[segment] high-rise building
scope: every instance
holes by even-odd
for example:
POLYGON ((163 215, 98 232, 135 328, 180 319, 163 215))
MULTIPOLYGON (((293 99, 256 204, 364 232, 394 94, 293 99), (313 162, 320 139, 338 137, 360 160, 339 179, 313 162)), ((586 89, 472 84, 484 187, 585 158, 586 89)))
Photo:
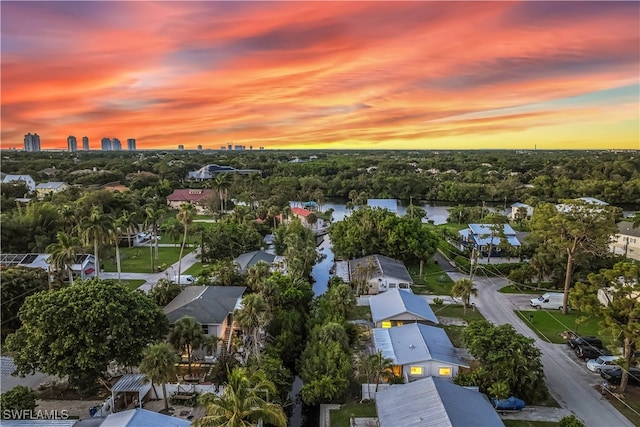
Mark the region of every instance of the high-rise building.
POLYGON ((202 151, 203 150, 203 146, 201 145, 197 145, 197 149, 198 151, 202 151))
POLYGON ((84 151, 88 151, 90 150, 89 145, 89 139, 87 136, 83 136, 82 141, 83 149, 84 151))
POLYGON ((112 138, 111 143, 113 152, 114 151, 120 151, 122 150, 122 146, 120 140, 117 138, 112 138))
POLYGON ((38 134, 33 134, 29 133, 25 135, 24 140, 24 151, 29 152, 37 152, 41 151, 40 142, 40 138, 38 134))
POLYGON ((184 149, 184 145, 180 144, 179 146, 178 144, 178 149, 179 151, 183 151, 184 149))
POLYGON ((71 152, 76 152, 77 150, 77 140, 75 136, 68 136, 67 141, 68 147, 68 151, 71 152))
POLYGON ((112 151, 112 142, 110 138, 104 137, 101 142, 102 144, 102 151, 112 151))
POLYGON ((228 150, 232 150, 233 148, 232 144, 228 144, 227 148, 228 150))
POLYGON ((127 149, 130 151, 135 151, 136 149, 136 141, 134 138, 131 138, 127 139, 127 149))

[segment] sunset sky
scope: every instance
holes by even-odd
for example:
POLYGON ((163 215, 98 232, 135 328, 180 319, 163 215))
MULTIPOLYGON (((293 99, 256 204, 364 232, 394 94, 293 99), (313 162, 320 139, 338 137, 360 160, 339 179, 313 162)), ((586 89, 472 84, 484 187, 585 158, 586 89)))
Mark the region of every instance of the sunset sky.
POLYGON ((15 2, 1 1, 1 146, 22 148, 25 133, 39 133, 44 149, 65 148, 67 135, 89 136, 92 149, 99 149, 101 137, 118 137, 126 148, 126 138, 136 138, 139 149, 205 146, 214 150, 229 143, 271 149, 522 149, 640 148, 640 2, 545 2, 213 2, 111 2, 15 2))

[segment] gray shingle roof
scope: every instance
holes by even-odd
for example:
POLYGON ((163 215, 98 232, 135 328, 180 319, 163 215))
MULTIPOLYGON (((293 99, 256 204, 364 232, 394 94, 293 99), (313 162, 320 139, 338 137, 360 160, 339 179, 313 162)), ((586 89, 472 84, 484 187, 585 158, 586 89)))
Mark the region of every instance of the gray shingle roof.
POLYGON ((272 264, 275 258, 275 255, 268 253, 264 251, 255 251, 251 252, 245 253, 234 259, 234 261, 239 267, 239 271, 244 274, 251 267, 260 261, 263 261, 270 265, 272 264))
POLYGON ((185 316, 192 316, 201 324, 221 324, 229 313, 233 312, 237 306, 246 288, 239 286, 188 286, 173 300, 164 308, 164 312, 170 322, 172 323, 185 316))
POLYGON ((617 224, 618 228, 618 234, 626 235, 629 236, 640 237, 640 227, 633 227, 633 223, 628 221, 622 221, 617 224))
POLYGON ((371 255, 364 257, 355 259, 349 261, 349 268, 350 276, 353 277, 356 267, 360 265, 366 269, 370 263, 375 269, 374 277, 376 275, 382 275, 396 278, 402 280, 407 283, 414 283, 408 271, 402 262, 386 256, 380 255, 371 255))
POLYGON ((438 324, 438 320, 428 303, 423 297, 415 295, 411 292, 395 289, 390 289, 389 291, 373 296, 369 300, 373 321, 374 323, 394 317, 404 313, 408 313, 419 317, 423 320, 438 324))
POLYGON ((386 357, 390 359, 397 365, 403 365, 431 360, 444 362, 463 367, 469 366, 461 357, 457 349, 453 345, 443 328, 414 323, 402 326, 390 328, 373 328, 375 346, 386 357))
POLYGON ((376 393, 376 404, 380 427, 422 427, 426 426, 435 427, 504 427, 504 424, 485 395, 454 384, 446 380, 432 377, 428 377, 423 379, 406 384, 392 386, 376 393))

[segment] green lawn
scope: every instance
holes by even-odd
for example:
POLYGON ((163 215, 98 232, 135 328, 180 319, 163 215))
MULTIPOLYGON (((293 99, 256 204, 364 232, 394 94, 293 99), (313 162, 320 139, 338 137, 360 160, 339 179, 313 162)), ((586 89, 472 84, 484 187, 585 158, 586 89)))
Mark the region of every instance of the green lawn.
MULTIPOLYGON (((467 322, 484 319, 480 312, 471 308, 467 308, 467 314, 463 316, 463 309, 462 305, 443 305, 441 306, 431 305, 432 308, 437 317, 441 317, 458 318, 466 321, 467 322)), ((447 325, 443 325, 443 327, 455 347, 463 348, 466 347, 463 336, 465 326, 447 325)))
POLYGON ((611 335, 604 335, 600 334, 600 328, 598 324, 601 319, 594 317, 590 317, 585 323, 576 324, 576 320, 584 315, 577 311, 571 311, 564 316, 559 310, 529 310, 527 311, 516 311, 516 313, 538 336, 546 341, 553 343, 564 343, 567 341, 558 334, 567 331, 573 331, 581 335, 595 335, 600 337, 605 345, 610 345, 612 340, 611 335))
POLYGON ((449 295, 453 284, 453 282, 446 273, 442 270, 438 264, 430 263, 423 266, 423 273, 421 278, 420 273, 419 265, 412 265, 408 267, 408 269, 414 281, 412 288, 415 294, 445 295, 449 295))
POLYGON ((342 405, 339 410, 330 410, 331 427, 350 427, 350 419, 353 417, 377 417, 375 402, 368 402, 366 403, 350 403, 342 405))
POLYGON ((183 274, 188 275, 197 276, 201 273, 204 268, 208 266, 208 264, 205 265, 200 262, 197 262, 189 268, 182 273, 183 274))
MULTIPOLYGON (((635 392, 633 395, 629 393, 629 389, 635 388, 632 386, 627 389, 626 398, 624 399, 624 403, 612 397, 607 400, 617 409, 617 410, 631 421, 635 426, 640 426, 640 416, 636 414, 640 413, 640 393, 635 392), (629 405, 632 409, 626 406, 629 405)), ((635 387, 636 390, 639 387, 635 387)))
POLYGON ((131 290, 136 290, 138 287, 146 282, 145 280, 136 280, 130 279, 132 280, 122 280, 122 284, 124 285, 131 290))
MULTIPOLYGON (((121 271, 126 272, 145 273, 151 271, 150 255, 150 251, 149 247, 135 247, 131 248, 120 248, 121 262, 121 271)), ((156 260, 156 266, 165 264, 168 266, 178 261, 180 251, 180 247, 159 247, 159 260, 156 260)), ((113 259, 102 258, 101 261, 106 272, 117 272, 116 264, 113 259)), ((184 249, 183 256, 194 250, 192 246, 184 249)))

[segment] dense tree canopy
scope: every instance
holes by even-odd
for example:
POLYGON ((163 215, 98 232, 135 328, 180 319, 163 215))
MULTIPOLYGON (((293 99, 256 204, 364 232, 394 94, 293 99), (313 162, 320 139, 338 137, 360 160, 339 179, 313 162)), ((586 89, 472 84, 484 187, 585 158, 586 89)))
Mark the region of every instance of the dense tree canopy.
POLYGON ((598 206, 579 200, 566 200, 563 204, 557 207, 548 203, 539 205, 534 212, 531 222, 532 237, 539 243, 537 251, 542 252, 551 251, 557 256, 549 258, 554 259, 561 253, 566 261, 564 287, 563 313, 566 314, 568 307, 568 297, 576 262, 594 259, 609 252, 608 244, 611 237, 617 230, 613 211, 607 207, 598 206))
POLYGON ((464 333, 464 338, 470 353, 481 365, 478 376, 479 385, 482 391, 487 391, 493 384, 503 381, 508 385, 511 394, 528 402, 534 403, 546 397, 547 389, 544 380, 544 375, 540 351, 535 345, 533 340, 516 332, 512 325, 506 324, 498 326, 493 325, 487 321, 477 321, 469 324, 464 333))
POLYGON ((9 334, 13 332, 20 327, 21 323, 18 314, 19 310, 28 296, 40 291, 47 290, 50 286, 48 273, 44 270, 24 267, 16 267, 0 269, 1 308, 2 330, 2 341, 9 334))
POLYGON ((233 259, 244 253, 260 249, 262 242, 262 236, 251 225, 247 224, 230 221, 220 221, 212 224, 210 228, 202 232, 202 258, 203 262, 211 262, 224 259, 233 259))
POLYGON ((570 294, 570 301, 578 308, 586 313, 601 317, 603 330, 618 338, 623 349, 623 366, 625 370, 621 379, 620 389, 624 392, 628 381, 628 373, 627 368, 633 366, 633 355, 636 349, 640 349, 640 268, 637 262, 619 262, 611 269, 603 269, 598 273, 593 273, 588 276, 588 283, 576 283, 570 294), (598 291, 607 304, 602 303, 598 298, 598 291))
POLYGON ((351 215, 343 220, 332 225, 330 233, 334 253, 339 257, 350 259, 367 255, 379 254, 402 260, 408 263, 415 263, 428 260, 435 252, 437 245, 437 238, 419 218, 400 217, 390 211, 383 209, 365 207, 357 210, 351 215))
POLYGON ((54 291, 42 292, 29 296, 20 310, 21 327, 12 335, 7 338, 7 349, 13 352, 18 374, 28 374, 37 371, 62 376, 69 376, 71 384, 79 386, 81 390, 91 390, 97 378, 106 368, 109 362, 114 361, 124 366, 135 366, 140 360, 142 351, 149 343, 163 338, 168 331, 168 323, 163 313, 147 295, 131 290, 112 281, 95 279, 86 281, 77 281, 71 286, 54 291))

